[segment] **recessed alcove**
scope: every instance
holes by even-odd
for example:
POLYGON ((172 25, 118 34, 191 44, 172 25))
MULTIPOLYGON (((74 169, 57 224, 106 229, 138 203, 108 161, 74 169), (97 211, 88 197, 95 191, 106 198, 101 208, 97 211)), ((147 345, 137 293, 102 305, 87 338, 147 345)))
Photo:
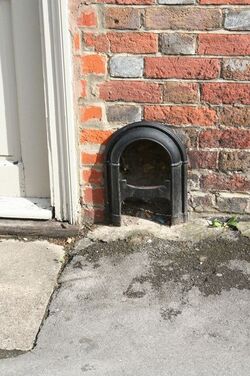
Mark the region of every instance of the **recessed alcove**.
POLYGON ((187 161, 185 149, 181 141, 171 129, 167 125, 151 122, 142 121, 128 125, 119 130, 113 134, 111 139, 107 146, 106 157, 105 184, 106 182, 106 210, 107 216, 112 223, 116 225, 121 225, 121 214, 127 214, 157 221, 169 225, 186 221, 187 216, 186 199, 187 161))

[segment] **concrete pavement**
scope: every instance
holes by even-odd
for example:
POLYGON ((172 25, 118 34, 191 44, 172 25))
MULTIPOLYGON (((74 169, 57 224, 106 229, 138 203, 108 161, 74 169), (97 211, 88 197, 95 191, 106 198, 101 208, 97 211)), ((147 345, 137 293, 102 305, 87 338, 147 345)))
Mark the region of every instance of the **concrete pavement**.
MULTIPOLYGON (((142 232, 135 231, 122 240, 116 239, 111 242, 92 240, 97 236, 90 233, 88 239, 83 239, 73 252, 74 256, 63 272, 60 278, 60 288, 54 294, 49 310, 49 314, 39 334, 35 348, 29 352, 10 359, 1 359, 0 364, 0 374, 6 376, 78 376, 82 375, 99 376, 248 376, 250 372, 250 246, 249 239, 229 230, 224 230, 204 239, 199 237, 183 241, 160 239, 146 231, 142 232)), ((213 229, 203 228, 208 232, 213 229)))
POLYGON ((32 241, 32 242, 13 240, 6 240, 2 239, 0 242, 0 340, 0 357, 9 352, 24 351, 32 349, 40 326, 44 317, 51 295, 57 285, 57 277, 64 260, 64 252, 61 246, 44 241, 32 241))

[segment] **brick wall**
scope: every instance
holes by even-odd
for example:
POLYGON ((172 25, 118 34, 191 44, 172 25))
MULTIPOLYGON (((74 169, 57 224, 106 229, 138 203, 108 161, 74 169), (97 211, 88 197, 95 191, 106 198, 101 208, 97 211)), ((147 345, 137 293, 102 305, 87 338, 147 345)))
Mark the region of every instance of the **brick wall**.
POLYGON ((190 210, 210 212, 214 211, 243 213, 250 212, 249 196, 250 188, 250 57, 250 34, 250 0, 104 0, 90 1, 70 0, 70 14, 75 75, 75 100, 79 129, 79 138, 81 154, 81 181, 83 213, 101 221, 103 213, 103 186, 102 163, 103 153, 106 141, 115 129, 142 118, 161 121, 176 127, 188 148, 189 162, 189 198, 190 210))

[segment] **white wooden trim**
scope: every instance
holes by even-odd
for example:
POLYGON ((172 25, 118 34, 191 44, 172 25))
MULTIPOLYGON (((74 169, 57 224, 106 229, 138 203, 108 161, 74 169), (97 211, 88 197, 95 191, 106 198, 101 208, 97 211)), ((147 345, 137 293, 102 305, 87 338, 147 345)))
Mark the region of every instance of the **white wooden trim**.
POLYGON ((78 168, 76 154, 76 134, 73 107, 72 82, 73 83, 70 35, 68 21, 68 5, 67 0, 40 0, 41 20, 41 26, 45 91, 46 111, 50 175, 51 197, 51 202, 55 209, 55 219, 68 221, 73 224, 80 223, 78 168))

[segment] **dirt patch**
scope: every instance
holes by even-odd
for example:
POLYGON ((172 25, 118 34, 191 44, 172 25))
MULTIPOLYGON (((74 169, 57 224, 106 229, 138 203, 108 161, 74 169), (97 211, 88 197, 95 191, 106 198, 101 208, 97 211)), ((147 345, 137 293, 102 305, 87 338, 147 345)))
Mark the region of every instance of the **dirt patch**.
POLYGON ((136 252, 146 252, 150 263, 148 271, 144 275, 138 276, 132 280, 124 294, 128 297, 133 298, 139 298, 144 296, 143 284, 148 281, 154 290, 160 290, 163 285, 168 282, 182 283, 184 293, 197 286, 204 295, 219 294, 224 290, 228 290, 232 288, 243 289, 250 289, 250 280, 248 275, 240 270, 233 270, 229 265, 231 260, 238 260, 246 262, 250 262, 250 243, 249 239, 241 236, 236 232, 228 237, 222 236, 216 239, 207 239, 196 243, 190 242, 176 242, 157 239, 138 235, 130 238, 125 241, 116 241, 108 243, 95 243, 80 253, 86 257, 86 261, 93 263, 93 267, 99 262, 102 257, 107 257, 111 258, 114 265, 120 260, 130 254, 136 252))
POLYGON ((189 291, 193 287, 198 287, 201 292, 205 295, 216 294, 220 294, 222 290, 228 290, 232 288, 243 289, 250 289, 250 281, 248 276, 239 270, 231 270, 227 264, 232 260, 242 260, 250 262, 250 248, 249 239, 242 237, 236 237, 232 239, 219 238, 215 240, 204 240, 195 244, 178 242, 176 245, 176 254, 168 251, 169 243, 162 244, 162 242, 155 242, 153 247, 150 251, 151 267, 149 275, 143 277, 149 278, 153 287, 157 289, 161 288, 162 284, 170 281, 177 282, 181 282, 185 291, 189 291), (168 265, 163 263, 168 259, 168 265))
POLYGON ((24 351, 18 350, 4 350, 0 349, 0 359, 13 358, 21 355, 25 353, 24 351))

